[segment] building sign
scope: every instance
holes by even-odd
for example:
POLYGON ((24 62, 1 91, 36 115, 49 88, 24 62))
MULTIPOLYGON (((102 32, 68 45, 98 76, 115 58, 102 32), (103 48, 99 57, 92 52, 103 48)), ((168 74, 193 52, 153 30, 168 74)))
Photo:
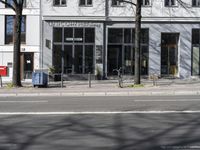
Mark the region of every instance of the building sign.
POLYGON ((102 62, 103 54, 103 46, 101 45, 96 45, 96 63, 99 64, 104 63, 102 62))
POLYGON ((51 26, 56 27, 101 27, 101 23, 87 22, 74 22, 60 21, 50 21, 47 23, 51 26))
POLYGON ((83 41, 83 38, 67 38, 64 40, 69 41, 75 41, 79 42, 83 41))

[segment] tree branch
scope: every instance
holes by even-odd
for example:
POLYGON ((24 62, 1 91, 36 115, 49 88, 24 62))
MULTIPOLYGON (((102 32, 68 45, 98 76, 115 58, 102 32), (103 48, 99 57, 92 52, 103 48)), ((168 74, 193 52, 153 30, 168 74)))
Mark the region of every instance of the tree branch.
POLYGON ((116 0, 116 1, 128 3, 132 5, 136 6, 136 4, 130 1, 124 0, 116 0))
POLYGON ((15 8, 10 4, 3 0, 0 0, 0 3, 3 3, 4 4, 15 11, 15 8))

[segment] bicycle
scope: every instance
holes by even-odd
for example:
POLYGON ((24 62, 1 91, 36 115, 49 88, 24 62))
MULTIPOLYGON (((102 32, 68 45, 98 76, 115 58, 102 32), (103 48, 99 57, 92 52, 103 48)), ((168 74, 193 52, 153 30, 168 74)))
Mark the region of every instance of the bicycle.
POLYGON ((121 66, 119 69, 113 69, 113 72, 116 71, 118 76, 118 83, 120 88, 123 88, 123 81, 122 77, 123 79, 121 71, 122 71, 122 70, 121 66))

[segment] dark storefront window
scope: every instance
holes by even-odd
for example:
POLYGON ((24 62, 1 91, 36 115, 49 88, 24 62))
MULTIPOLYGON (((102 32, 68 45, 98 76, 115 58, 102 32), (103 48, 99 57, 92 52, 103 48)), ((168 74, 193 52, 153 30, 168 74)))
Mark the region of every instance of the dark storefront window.
POLYGON ((200 75, 200 29, 193 29, 192 32, 192 75, 195 76, 200 75))
POLYGON ((123 29, 109 29, 108 33, 109 31, 108 36, 108 42, 111 43, 122 43, 123 33, 123 29))
POLYGON ((94 47, 93 45, 85 45, 85 73, 87 73, 91 72, 92 73, 93 72, 93 68, 94 54, 94 49, 93 51, 94 47))
MULTIPOLYGON (((117 69, 122 68, 122 73, 125 74, 134 74, 134 53, 135 33, 134 29, 128 28, 120 28, 114 29, 116 28, 111 28, 109 29, 108 30, 108 55, 107 60, 108 62, 107 67, 108 75, 112 75, 116 74, 113 70, 113 69, 117 69)), ((149 45, 148 47, 149 34, 148 29, 142 29, 141 36, 141 74, 143 75, 147 75, 148 73, 148 58, 149 52, 148 54, 149 45)))
POLYGON ((56 28, 53 30, 54 38, 54 42, 56 42, 61 43, 62 41, 62 28, 56 28))
POLYGON ((94 28, 85 28, 85 43, 94 43, 95 37, 94 38, 95 32, 94 28))
POLYGON ((132 38, 131 33, 132 35, 132 30, 130 29, 124 29, 124 43, 131 43, 132 39, 131 36, 132 38))
POLYGON ((94 73, 94 57, 95 33, 95 29, 93 28, 54 28, 54 32, 53 30, 54 35, 53 60, 53 65, 56 69, 56 73, 60 73, 61 71, 62 45, 64 45, 64 73, 67 74, 81 74, 94 73))
POLYGON ((72 51, 73 53, 72 49, 72 45, 65 45, 64 50, 64 61, 65 59, 64 64, 65 68, 64 66, 64 72, 68 74, 72 73, 73 58, 73 57, 72 53, 73 55, 72 51))
MULTIPOLYGON (((64 31, 64 41, 68 43, 72 43, 73 41, 73 28, 65 28, 64 31)), ((61 33, 58 34, 61 36, 61 40, 62 38, 62 33, 61 33)), ((62 28, 61 27, 61 32, 62 32, 62 28)), ((56 30, 56 29, 55 28, 55 30, 56 30)))
POLYGON ((83 41, 83 28, 75 28, 74 33, 75 31, 74 36, 74 42, 78 43, 82 43, 83 41))
POLYGON ((62 45, 54 45, 53 48, 53 65, 55 69, 56 74, 57 73, 60 73, 61 71, 61 53, 62 45))

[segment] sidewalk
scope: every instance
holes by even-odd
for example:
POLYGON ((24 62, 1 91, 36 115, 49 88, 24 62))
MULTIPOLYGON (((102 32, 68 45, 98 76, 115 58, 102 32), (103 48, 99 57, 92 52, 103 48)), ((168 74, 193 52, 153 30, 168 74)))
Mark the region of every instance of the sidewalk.
POLYGON ((185 80, 175 79, 171 80, 165 79, 161 79, 157 81, 157 85, 153 87, 153 82, 150 80, 142 80, 143 87, 130 87, 133 85, 133 81, 127 81, 123 84, 125 88, 119 88, 118 85, 118 81, 116 80, 110 80, 92 81, 92 85, 90 89, 87 81, 66 81, 64 82, 64 86, 65 87, 61 88, 61 84, 60 82, 54 83, 56 82, 50 82, 48 87, 46 88, 33 88, 31 82, 22 82, 23 86, 22 88, 9 88, 4 85, 4 87, 0 88, 0 97, 6 97, 13 96, 11 97, 20 96, 18 97, 25 96, 80 96, 141 96, 172 95, 200 95, 200 80, 185 80))

